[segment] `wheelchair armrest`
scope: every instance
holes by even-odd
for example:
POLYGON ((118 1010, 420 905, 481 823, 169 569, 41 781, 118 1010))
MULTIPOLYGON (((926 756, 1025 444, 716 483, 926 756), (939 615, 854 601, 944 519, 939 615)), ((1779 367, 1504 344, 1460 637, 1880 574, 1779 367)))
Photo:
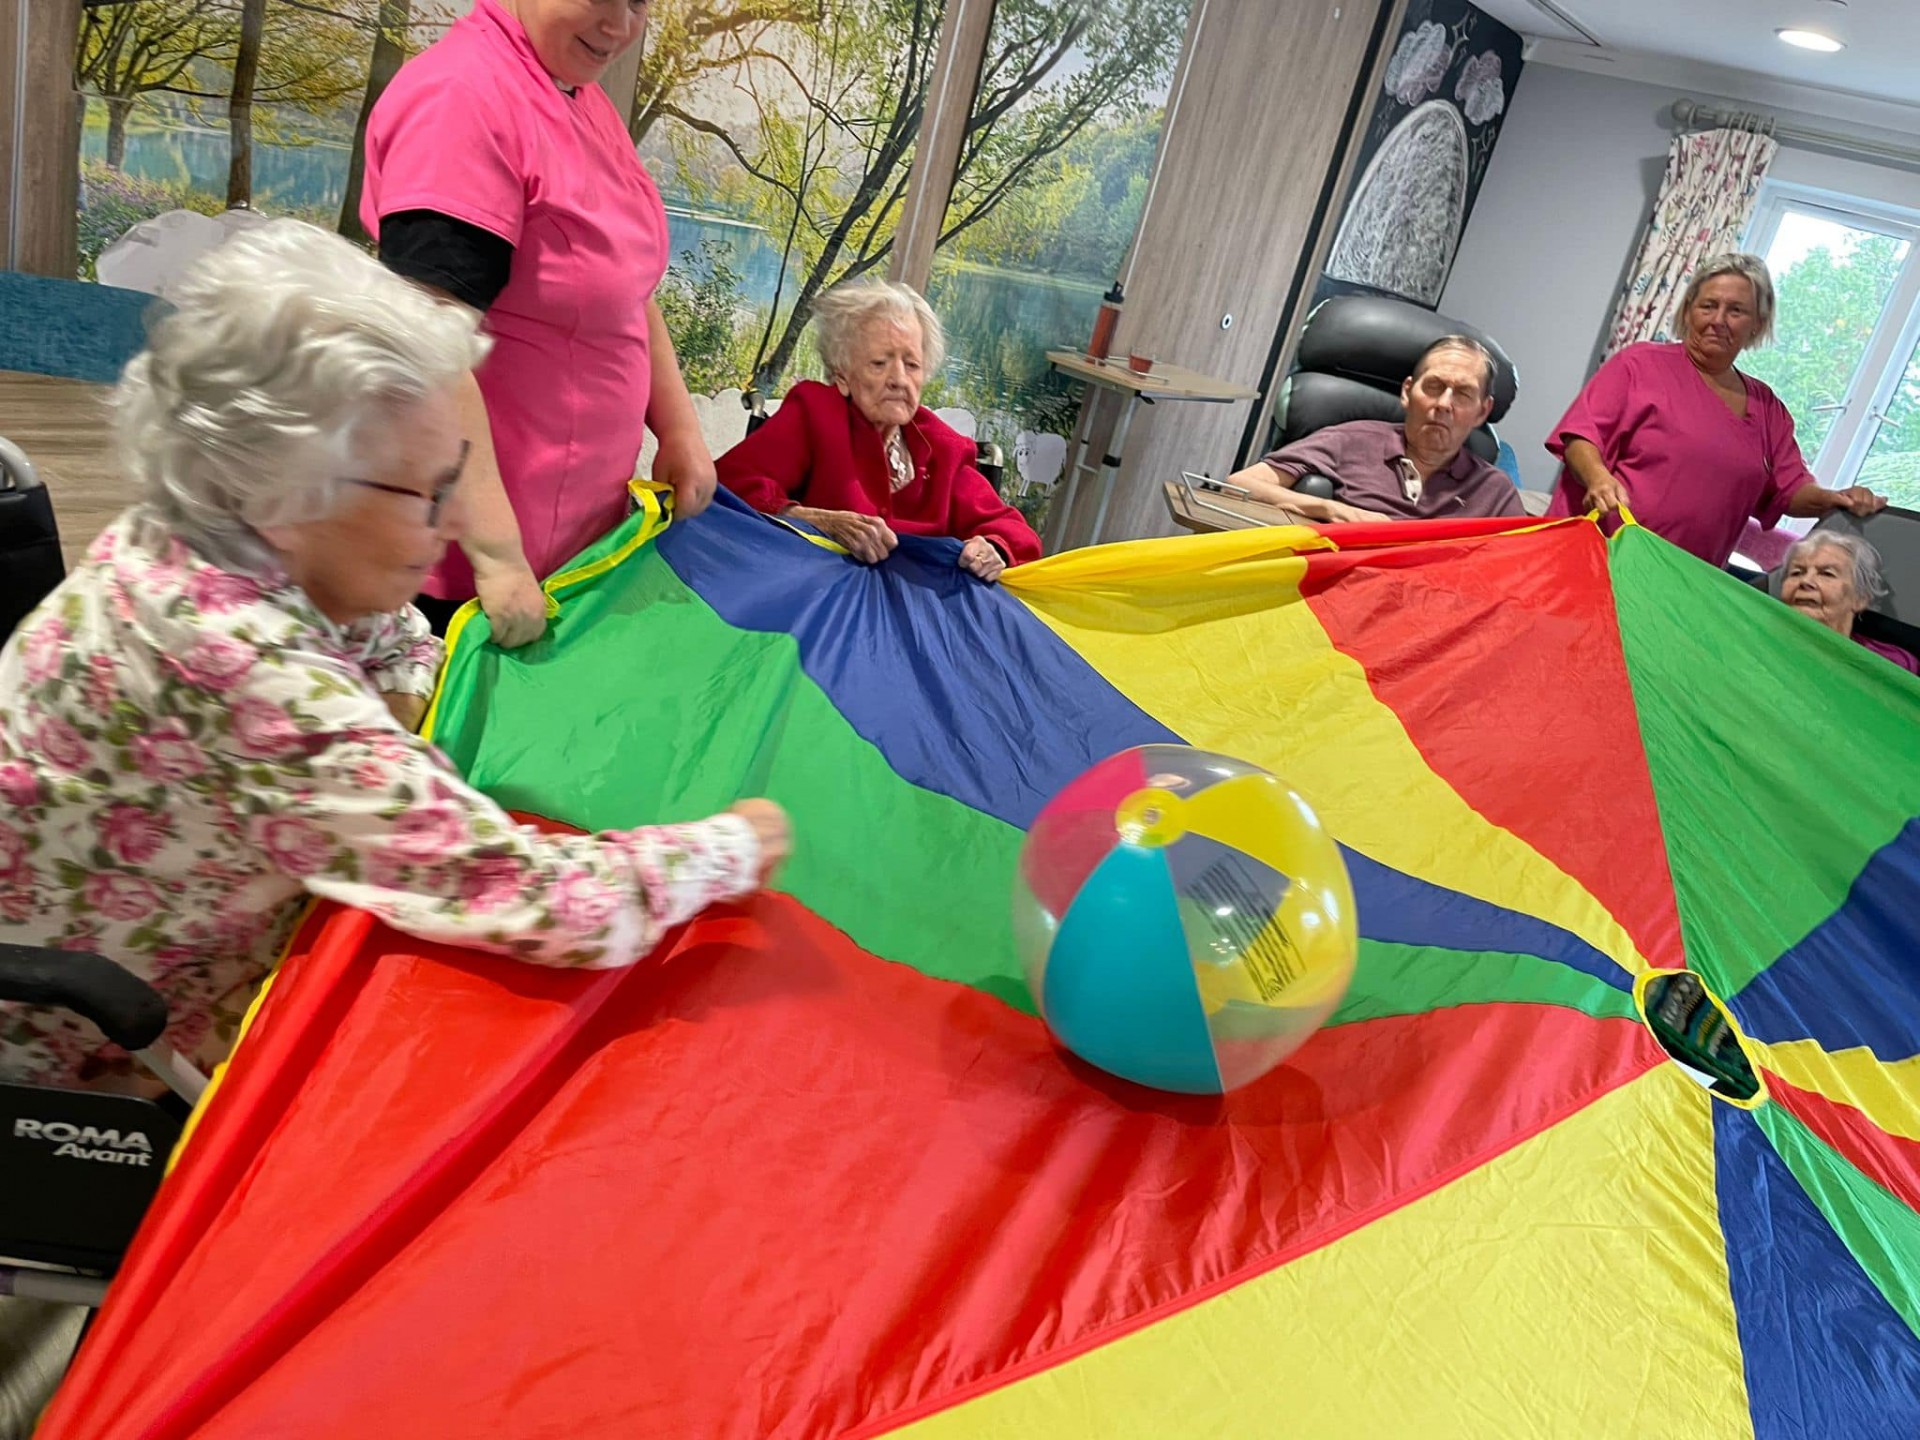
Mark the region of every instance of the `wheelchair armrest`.
POLYGON ((131 1052, 146 1049, 159 1039, 169 1022, 166 1002, 150 985, 115 963, 97 955, 28 947, 0 942, 0 1000, 67 1009, 92 1021, 114 1043, 131 1052))
POLYGON ((748 413, 744 434, 750 435, 770 419, 770 414, 766 407, 766 397, 758 390, 750 387, 741 394, 742 406, 748 413))
POLYGON ((1000 446, 990 441, 978 441, 976 447, 976 467, 992 487, 996 495, 1004 496, 1005 459, 1000 446))
POLYGON ((1324 499, 1335 499, 1337 486, 1331 478, 1317 473, 1309 473, 1300 477, 1292 488, 1298 493, 1324 499))

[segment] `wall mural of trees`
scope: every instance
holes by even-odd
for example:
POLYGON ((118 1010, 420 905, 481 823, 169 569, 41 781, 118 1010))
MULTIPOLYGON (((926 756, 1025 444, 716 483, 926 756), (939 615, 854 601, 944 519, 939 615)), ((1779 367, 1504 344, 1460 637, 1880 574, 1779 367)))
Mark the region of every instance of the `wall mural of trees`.
POLYGON ((958 171, 938 243, 929 296, 948 324, 952 353, 943 387, 949 400, 978 413, 983 437, 998 442, 1025 475, 1045 480, 1065 453, 1065 443, 1037 444, 1033 432, 1068 435, 1078 407, 1072 389, 1044 360, 1047 348, 1078 348, 1088 339, 1101 294, 1118 275, 1140 219, 1164 117, 1165 100, 1182 44, 1192 0, 1119 0, 1070 8, 1038 0, 999 0, 990 32, 986 62, 970 112, 958 171))
MULTIPOLYGON (((666 162, 650 161, 656 176, 701 211, 749 224, 780 252, 771 294, 751 297, 764 312, 746 371, 761 388, 777 388, 792 367, 813 298, 833 283, 886 269, 925 110, 944 7, 936 0, 838 0, 805 23, 786 22, 725 67, 710 67, 675 92, 636 96, 636 123, 665 130, 666 162)), ((705 0, 687 6, 665 3, 662 11, 705 8, 705 0)))
MULTIPOLYGON (((128 123, 143 101, 153 115, 210 126, 224 122, 233 138, 230 165, 240 192, 233 203, 248 202, 255 110, 304 112, 309 117, 325 117, 343 97, 356 94, 363 83, 365 7, 346 0, 333 6, 273 4, 268 0, 135 0, 131 3, 85 8, 77 53, 76 80, 84 103, 97 96, 105 110, 105 164, 125 170, 128 123)), ((289 134, 274 127, 272 113, 263 113, 263 138, 283 143, 289 134)))
POLYGON ((84 9, 76 57, 76 82, 83 101, 79 272, 90 279, 99 252, 138 220, 180 207, 213 214, 237 204, 336 226, 349 189, 357 206, 358 144, 366 110, 403 58, 435 37, 467 5, 461 0, 134 0, 84 9))
MULTIPOLYGON (((660 297, 695 389, 754 384, 775 393, 815 363, 803 339, 813 299, 832 283, 887 271, 928 106, 946 0, 654 0, 628 129, 669 203, 675 261, 660 297)), ((1064 405, 1045 375, 1044 348, 1083 341, 1100 289, 1112 281, 1136 226, 1191 0, 998 0, 977 93, 945 97, 968 114, 931 288, 953 332, 953 362, 928 399, 993 414, 1007 425, 1059 425, 1064 405)), ((397 68, 469 6, 471 0, 135 0, 86 10, 76 77, 88 101, 82 151, 82 268, 138 218, 180 206, 214 214, 231 203, 298 215, 363 240, 357 216, 365 116, 397 68)))

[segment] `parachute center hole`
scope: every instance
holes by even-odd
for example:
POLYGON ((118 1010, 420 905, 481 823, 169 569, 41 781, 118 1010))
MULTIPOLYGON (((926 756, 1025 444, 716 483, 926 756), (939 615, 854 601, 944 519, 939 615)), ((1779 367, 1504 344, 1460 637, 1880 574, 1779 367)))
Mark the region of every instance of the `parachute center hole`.
POLYGON ((1743 1037, 1725 1007, 1694 971, 1658 970, 1643 976, 1636 988, 1636 998, 1643 1020, 1656 1042, 1682 1071, 1716 1097, 1749 1108, 1764 1098, 1764 1089, 1743 1037))

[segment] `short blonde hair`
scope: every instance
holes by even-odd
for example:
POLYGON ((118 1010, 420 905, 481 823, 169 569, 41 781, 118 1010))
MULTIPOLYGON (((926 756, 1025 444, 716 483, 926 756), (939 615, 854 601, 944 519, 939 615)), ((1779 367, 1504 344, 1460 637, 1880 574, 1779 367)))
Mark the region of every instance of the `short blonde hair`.
POLYGON ((829 377, 846 374, 854 363, 854 349, 864 328, 878 320, 902 324, 916 320, 921 330, 924 373, 930 376, 940 370, 945 358, 944 332, 938 317, 924 298, 909 285, 883 280, 864 280, 838 285, 818 296, 813 305, 814 343, 829 377))
POLYGON ((1705 284, 1714 279, 1731 275, 1747 279, 1753 291, 1756 324, 1750 347, 1766 343, 1773 335, 1776 307, 1775 291, 1768 266, 1759 255, 1742 252, 1725 252, 1707 257, 1694 271, 1676 312, 1676 325, 1684 333, 1686 316, 1705 284))
POLYGON ((481 361, 489 345, 472 310, 436 299, 343 238, 308 224, 282 218, 245 230, 199 259, 167 294, 172 307, 150 318, 148 346, 128 364, 112 401, 123 462, 176 531, 220 553, 250 541, 261 526, 316 519, 330 511, 343 481, 389 434, 394 411, 457 379, 481 361))

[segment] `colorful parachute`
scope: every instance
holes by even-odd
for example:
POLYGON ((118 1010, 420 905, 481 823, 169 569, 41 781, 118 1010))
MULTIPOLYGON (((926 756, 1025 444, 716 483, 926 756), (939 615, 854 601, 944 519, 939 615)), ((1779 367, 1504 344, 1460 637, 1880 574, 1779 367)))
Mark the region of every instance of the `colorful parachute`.
POLYGON ((693 816, 760 792, 789 806, 801 841, 778 894, 700 920, 635 971, 563 974, 418 945, 347 912, 310 920, 198 1127, 43 1434, 54 1440, 344 1436, 971 1437, 1920 1436, 1920 682, 1638 530, 1493 522, 1249 533, 1083 550, 978 586, 932 541, 869 570, 782 526, 726 505, 662 536, 649 509, 563 576, 552 638, 508 654, 461 633, 435 722, 439 739, 480 785, 518 809, 587 828, 693 816), (1062 1056, 1031 1012, 1009 932, 1008 892, 1023 825, 1084 766, 1124 746, 1172 739, 1247 758, 1298 787, 1346 849, 1364 941, 1351 993, 1327 1026, 1277 1072, 1223 1099, 1138 1090, 1062 1056), (1765 1090, 1743 1106, 1717 1100, 1661 1053, 1635 1007, 1636 977, 1686 964, 1729 1005, 1765 1090))

